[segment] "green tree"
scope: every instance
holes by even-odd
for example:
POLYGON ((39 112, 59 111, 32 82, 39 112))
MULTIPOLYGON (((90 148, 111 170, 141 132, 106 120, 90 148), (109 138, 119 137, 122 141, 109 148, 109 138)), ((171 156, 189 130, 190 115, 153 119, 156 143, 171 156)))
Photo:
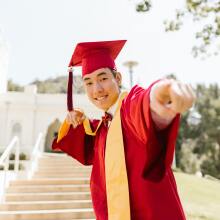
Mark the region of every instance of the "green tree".
MULTIPOLYGON (((31 84, 35 84, 39 93, 66 93, 67 91, 67 84, 68 80, 67 76, 61 76, 54 78, 50 78, 42 81, 38 80, 33 81, 31 84)), ((73 92, 76 93, 84 93, 84 91, 83 84, 81 76, 76 75, 76 76, 73 77, 73 92)))
MULTIPOLYGON (((195 32, 195 37, 197 40, 197 44, 192 46, 192 50, 194 57, 202 55, 203 56, 218 55, 219 51, 220 31, 220 0, 185 0, 185 8, 178 9, 175 13, 175 19, 169 20, 164 21, 165 27, 166 32, 174 31, 178 31, 184 23, 184 17, 190 17, 196 23, 201 24, 201 28, 199 32, 195 32)), ((153 0, 140 0, 140 3, 136 7, 136 12, 148 12, 153 5, 153 0)))
POLYGON ((192 124, 192 120, 190 117, 191 113, 189 112, 183 115, 181 124, 179 132, 179 137, 177 142, 177 146, 176 155, 177 166, 188 172, 195 172, 196 169, 201 170, 204 174, 208 174, 220 178, 219 167, 220 169, 220 99, 219 95, 220 90, 217 84, 213 84, 208 87, 200 84, 196 86, 197 101, 194 107, 194 111, 198 113, 201 117, 200 122, 196 124, 192 124))
POLYGON ((10 91, 24 91, 24 88, 18 84, 14 83, 11 79, 9 79, 7 85, 7 90, 10 91))

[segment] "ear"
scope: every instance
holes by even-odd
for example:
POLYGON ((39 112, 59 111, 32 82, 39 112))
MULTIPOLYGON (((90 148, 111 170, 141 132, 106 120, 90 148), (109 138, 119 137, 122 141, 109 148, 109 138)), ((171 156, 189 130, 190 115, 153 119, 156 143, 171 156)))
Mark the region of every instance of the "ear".
POLYGON ((121 86, 122 76, 120 72, 117 72, 115 76, 115 78, 119 86, 121 86))

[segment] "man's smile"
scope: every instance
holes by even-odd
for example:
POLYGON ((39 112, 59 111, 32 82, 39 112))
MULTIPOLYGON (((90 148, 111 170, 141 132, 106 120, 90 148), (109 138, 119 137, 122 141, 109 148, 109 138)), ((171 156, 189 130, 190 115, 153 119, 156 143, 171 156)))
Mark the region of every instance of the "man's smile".
POLYGON ((104 95, 106 96, 101 96, 94 99, 97 101, 102 101, 106 99, 107 99, 108 95, 104 95))

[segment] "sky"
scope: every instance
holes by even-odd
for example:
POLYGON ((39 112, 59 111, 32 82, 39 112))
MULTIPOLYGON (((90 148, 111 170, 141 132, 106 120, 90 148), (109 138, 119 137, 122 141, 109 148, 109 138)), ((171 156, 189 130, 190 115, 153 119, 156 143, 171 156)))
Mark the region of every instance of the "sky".
MULTIPOLYGON (((146 87, 152 82, 170 73, 175 73, 179 80, 189 83, 207 83, 205 84, 220 82, 220 56, 213 57, 206 60, 195 59, 191 54, 191 49, 195 40, 194 37, 194 32, 197 27, 190 18, 186 18, 182 30, 176 33, 165 33, 163 23, 165 19, 173 18, 175 14, 175 9, 184 7, 184 0, 169 0, 165 1, 157 0, 152 0, 153 5, 152 10, 148 13, 137 13, 135 9, 136 0, 18 0, 0 0, 0 36, 7 42, 8 54, 8 71, 7 78, 22 85, 26 85, 36 79, 41 80, 67 74, 67 67, 72 54, 77 43, 87 41, 94 41, 124 39, 128 40, 124 48, 116 60, 116 64, 123 77, 123 84, 129 88, 129 78, 128 69, 122 64, 130 60, 139 62, 133 70, 133 74, 134 82, 146 87)), ((75 74, 80 74, 80 68, 76 68, 75 74)))

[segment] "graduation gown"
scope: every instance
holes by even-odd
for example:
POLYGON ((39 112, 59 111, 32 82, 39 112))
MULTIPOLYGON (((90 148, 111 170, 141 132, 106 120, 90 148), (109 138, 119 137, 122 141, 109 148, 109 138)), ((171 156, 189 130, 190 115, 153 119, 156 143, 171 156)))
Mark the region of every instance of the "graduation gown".
MULTIPOLYGON (((126 164, 129 188, 130 210, 132 220, 186 220, 178 194, 176 183, 171 168, 179 124, 179 114, 167 128, 161 131, 157 130, 152 119, 150 112, 150 100, 149 96, 151 87, 144 89, 136 85, 129 93, 127 97, 123 100, 120 111, 126 164)), ((76 128, 71 127, 66 136, 58 143, 55 138, 52 147, 54 149, 60 149, 80 162, 85 165, 93 165, 91 176, 90 185, 92 200, 95 213, 97 220, 108 220, 105 178, 105 147, 108 128, 102 123, 97 132, 96 136, 90 136, 86 134, 83 125, 80 125, 76 128)), ((91 127, 95 130, 99 122, 98 120, 90 121, 91 127)))

